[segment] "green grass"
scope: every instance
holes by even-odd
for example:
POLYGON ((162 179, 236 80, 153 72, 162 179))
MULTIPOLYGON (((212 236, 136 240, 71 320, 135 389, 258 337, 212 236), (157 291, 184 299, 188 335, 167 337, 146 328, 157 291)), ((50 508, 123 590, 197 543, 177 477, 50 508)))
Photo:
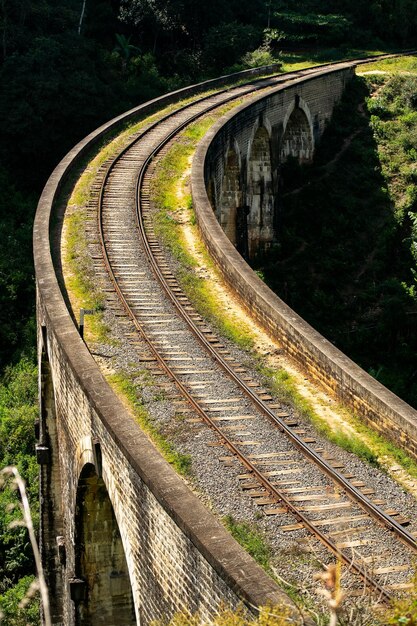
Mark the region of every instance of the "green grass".
MULTIPOLYGON (((150 418, 149 414, 144 405, 140 393, 140 385, 135 384, 132 379, 132 375, 141 375, 145 386, 154 383, 149 380, 149 373, 145 370, 129 375, 122 373, 118 373, 108 376, 107 380, 111 384, 118 394, 122 396, 132 411, 137 422, 145 433, 146 432, 152 441, 164 457, 175 469, 180 475, 189 475, 191 472, 191 457, 176 450, 172 444, 162 435, 150 418)), ((156 395, 155 400, 159 398, 156 395)))
POLYGON ((231 515, 227 515, 223 521, 227 529, 238 542, 263 569, 269 573, 272 571, 270 562, 271 556, 271 551, 265 540, 263 534, 259 532, 255 525, 244 522, 237 522, 231 515))
POLYGON ((309 421, 318 433, 348 452, 352 452, 361 459, 374 466, 379 466, 378 455, 357 436, 339 429, 336 430, 330 426, 328 422, 315 411, 310 402, 297 390, 295 382, 288 372, 284 370, 274 370, 270 368, 260 367, 261 373, 268 379, 271 390, 294 407, 298 413, 309 421))
POLYGON ((317 51, 298 53, 284 52, 280 55, 280 59, 283 63, 283 71, 290 72, 308 68, 322 64, 346 60, 364 58, 370 56, 376 56, 388 53, 389 51, 358 49, 330 48, 317 51))
POLYGON ((182 269, 179 274, 179 280, 185 292, 201 315, 202 315, 217 328, 222 335, 231 340, 237 345, 244 350, 249 351, 253 348, 254 340, 248 329, 243 326, 237 326, 235 322, 220 313, 218 300, 216 294, 206 282, 187 270, 182 269))
POLYGON ((402 57, 392 58, 378 61, 364 65, 359 66, 357 70, 359 74, 362 72, 385 71, 390 73, 407 72, 417 72, 417 56, 404 56, 402 57))
MULTIPOLYGON (((176 217, 180 203, 185 209, 189 223, 196 232, 195 218, 190 193, 186 194, 179 200, 178 190, 198 142, 218 118, 240 102, 223 107, 216 115, 211 115, 186 130, 164 158, 157 166, 152 185, 152 198, 158 209, 154 226, 156 235, 161 238, 179 263, 178 279, 184 291, 193 303, 198 311, 217 327, 219 331, 242 348, 248 350, 253 347, 253 338, 249 328, 239 326, 223 312, 219 311, 217 295, 209 282, 198 274, 199 265, 196 259, 188 250, 181 224, 176 217)), ((207 267, 213 270, 213 263, 201 242, 198 247, 198 253, 202 256, 207 267)))
POLYGON ((268 379, 270 389, 278 395, 281 399, 285 400, 313 425, 317 432, 346 451, 351 452, 374 467, 384 468, 384 459, 390 457, 410 474, 412 478, 417 478, 417 462, 413 459, 403 450, 366 425, 362 420, 344 407, 338 407, 339 412, 343 414, 344 419, 354 430, 356 434, 339 429, 335 429, 323 418, 314 409, 309 401, 304 398, 297 389, 294 379, 284 370, 274 370, 260 365, 260 372, 268 379))
POLYGON ((75 317, 78 317, 78 312, 81 307, 94 310, 96 314, 88 316, 86 323, 86 337, 93 338, 97 341, 109 341, 107 326, 103 322, 103 312, 105 297, 95 279, 92 261, 88 251, 88 245, 84 227, 84 209, 69 214, 66 219, 66 241, 64 257, 64 265, 67 269, 65 279, 65 283, 69 293, 75 317))
MULTIPOLYGON (((312 598, 305 594, 299 585, 295 586, 282 579, 278 574, 279 570, 279 563, 276 568, 272 566, 271 558, 272 556, 272 551, 267 542, 263 533, 257 529, 256 525, 245 522, 239 522, 232 515, 228 515, 223 518, 223 522, 227 529, 236 540, 248 553, 278 584, 293 601, 299 607, 303 610, 312 610, 316 608, 312 602, 312 598)), ((306 561, 315 565, 318 572, 321 568, 321 564, 309 553, 305 553, 300 546, 294 545, 290 552, 287 553, 287 557, 293 562, 300 564, 306 561)), ((275 612, 279 615, 279 610, 275 612)), ((267 620, 267 624, 271 623, 267 620)))

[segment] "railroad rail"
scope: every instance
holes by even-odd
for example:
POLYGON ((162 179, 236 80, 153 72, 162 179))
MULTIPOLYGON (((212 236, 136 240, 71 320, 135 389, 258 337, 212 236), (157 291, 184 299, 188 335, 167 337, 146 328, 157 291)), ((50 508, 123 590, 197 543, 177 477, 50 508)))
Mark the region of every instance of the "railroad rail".
POLYGON ((371 498, 364 484, 343 473, 314 447, 314 442, 306 441, 265 390, 255 391, 256 383, 238 363, 234 363, 221 341, 189 302, 166 261, 163 250, 153 230, 150 182, 154 165, 177 135, 191 123, 229 103, 254 94, 268 94, 279 86, 324 69, 320 67, 259 80, 254 84, 237 86, 204 96, 163 117, 140 131, 109 166, 100 189, 97 214, 103 260, 113 288, 127 315, 146 344, 156 364, 175 385, 198 419, 209 425, 232 458, 237 459, 245 470, 241 477, 242 488, 270 515, 279 516, 291 513, 296 522, 285 526, 286 532, 297 532, 301 527, 308 530, 382 598, 389 601, 392 591, 404 587, 403 578, 417 549, 416 538, 405 527, 408 522, 396 511, 386 511, 378 500, 371 498), (232 434, 238 435, 247 419, 268 421, 269 429, 280 435, 279 448, 270 445, 278 439, 276 434, 261 441, 236 441, 232 434), (302 472, 312 473, 314 487, 305 488, 292 478, 302 472), (357 540, 341 542, 335 538, 342 534, 359 536, 357 540), (368 566, 381 559, 382 552, 387 563, 374 568, 371 576, 368 566), (342 517, 322 517, 328 511, 342 511, 342 517), (214 370, 217 382, 214 389, 211 378, 214 370), (401 551, 400 566, 396 564, 401 551), (362 555, 356 548, 366 550, 362 555))

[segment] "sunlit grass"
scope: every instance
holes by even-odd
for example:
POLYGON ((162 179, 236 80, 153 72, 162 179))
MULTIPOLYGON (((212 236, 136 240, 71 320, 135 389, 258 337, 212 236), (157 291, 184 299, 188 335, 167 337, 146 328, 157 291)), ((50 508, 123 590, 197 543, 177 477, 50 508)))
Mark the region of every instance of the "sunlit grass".
POLYGON ((227 515, 223 520, 226 527, 232 535, 238 542, 252 557, 261 567, 269 573, 271 573, 271 549, 268 545, 264 536, 256 527, 254 524, 250 524, 246 522, 239 522, 231 515, 227 515))
POLYGON ((360 66, 356 69, 358 74, 365 72, 367 73, 377 71, 377 72, 382 71, 390 73, 408 72, 417 73, 417 56, 402 56, 378 61, 360 66))
POLYGON ((363 58, 371 56, 376 56, 385 54, 389 51, 357 49, 344 49, 336 48, 334 49, 325 49, 310 53, 294 53, 284 52, 280 54, 280 59, 283 63, 283 69, 285 72, 296 71, 312 67, 323 64, 346 60, 363 58))
MULTIPOLYGON (((92 309, 97 313, 93 316, 89 316, 86 326, 85 337, 90 341, 109 341, 109 330, 103 322, 103 316, 102 311, 105 305, 105 297, 98 284, 89 252, 85 226, 88 215, 87 207, 93 196, 93 186, 97 181, 101 168, 113 159, 131 142, 133 137, 147 126, 184 105, 192 102, 200 96, 194 96, 169 106, 155 114, 135 123, 130 123, 117 137, 110 139, 88 163, 75 184, 69 199, 64 224, 64 247, 63 252, 65 284, 67 289, 75 317, 78 317, 79 308, 92 309)), ((209 95, 214 92, 210 91, 204 95, 209 95)))
POLYGON ((260 367, 262 374, 270 381, 270 387, 281 399, 286 401, 295 408, 297 412, 311 423, 317 432, 328 440, 345 450, 353 453, 361 459, 374 466, 379 466, 377 454, 362 440, 360 436, 353 433, 345 431, 340 427, 334 428, 314 409, 312 404, 298 391, 296 382, 292 376, 284 370, 275 370, 270 368, 260 367))
MULTIPOLYGON (((179 474, 184 475, 190 474, 192 461, 190 455, 184 454, 175 449, 174 445, 167 440, 161 433, 156 425, 150 418, 148 411, 143 403, 140 392, 140 386, 135 385, 131 377, 124 373, 115 373, 107 377, 108 382, 125 401, 142 430, 147 433, 150 438, 166 460, 172 465, 179 474)), ((148 372, 144 371, 145 377, 148 372)), ((136 378, 138 373, 136 371, 136 378)))
POLYGON ((327 421, 299 391, 296 379, 283 369, 277 370, 260 365, 259 369, 269 382, 270 389, 277 394, 280 399, 293 406, 300 415, 308 420, 319 434, 348 452, 353 453, 361 459, 373 466, 389 469, 389 464, 394 462, 404 468, 411 477, 417 478, 417 462, 413 459, 402 449, 365 424, 361 419, 343 406, 337 407, 337 412, 341 415, 346 426, 335 426, 327 421))
POLYGON ((186 130, 164 158, 158 164, 152 184, 152 197, 158 209, 154 226, 156 235, 161 238, 179 263, 178 278, 183 289, 198 311, 208 319, 226 336, 246 350, 253 346, 253 338, 249 328, 244 325, 240 326, 226 313, 219 310, 218 295, 211 282, 198 273, 200 263, 195 256, 189 251, 182 224, 177 218, 177 212, 180 206, 186 212, 189 226, 193 231, 198 253, 203 260, 206 267, 216 273, 214 266, 199 237, 192 205, 192 200, 189 192, 179 194, 179 189, 182 185, 184 173, 187 169, 198 142, 218 118, 240 102, 223 107, 216 115, 211 115, 186 130))
POLYGON ((96 313, 88 317, 88 324, 86 324, 86 338, 104 341, 108 340, 108 329, 103 320, 103 313, 105 298, 95 278, 92 261, 88 251, 88 244, 84 228, 85 215, 83 209, 79 211, 75 210, 67 216, 65 224, 65 239, 64 262, 65 283, 70 299, 74 315, 78 320, 78 313, 81 307, 92 310, 96 313))

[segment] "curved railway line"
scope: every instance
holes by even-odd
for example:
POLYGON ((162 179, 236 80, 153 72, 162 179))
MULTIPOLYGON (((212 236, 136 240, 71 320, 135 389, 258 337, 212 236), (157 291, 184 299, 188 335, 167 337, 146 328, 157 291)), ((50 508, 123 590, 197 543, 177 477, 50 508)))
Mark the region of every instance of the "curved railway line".
POLYGON ((241 487, 266 513, 279 519, 290 512, 294 522, 281 527, 289 533, 305 528, 316 537, 383 599, 389 600, 393 591, 406 587, 405 578, 417 549, 416 537, 407 530, 408 520, 395 510, 388 510, 363 482, 342 471, 338 463, 325 458, 314 442, 302 437, 296 424, 231 356, 222 342, 197 312, 183 292, 168 264, 153 229, 150 182, 155 161, 165 154, 177 135, 192 122, 230 102, 261 92, 268 93, 284 83, 322 68, 257 80, 254 84, 236 86, 195 100, 139 131, 125 149, 109 164, 99 193, 97 217, 103 259, 114 290, 125 311, 149 349, 153 371, 157 368, 175 384, 181 396, 191 408, 194 421, 202 421, 216 433, 219 444, 226 449, 230 459, 238 460, 244 471, 240 476, 241 487), (244 440, 248 422, 255 429, 261 419, 270 435, 256 434, 256 440, 244 440), (310 476, 309 486, 303 487, 302 479, 305 473, 310 476))

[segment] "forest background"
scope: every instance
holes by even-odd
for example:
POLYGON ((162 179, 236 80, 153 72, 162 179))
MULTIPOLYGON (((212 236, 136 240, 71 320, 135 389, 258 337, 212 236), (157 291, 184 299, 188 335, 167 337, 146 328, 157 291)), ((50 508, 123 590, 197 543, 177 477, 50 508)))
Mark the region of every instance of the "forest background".
MULTIPOLYGON (((35 291, 32 255, 32 225, 38 197, 52 169, 74 144, 102 123, 129 108, 172 89, 225 73, 278 60, 284 63, 300 59, 329 60, 358 55, 367 50, 385 50, 414 47, 413 33, 417 32, 417 13, 414 0, 288 0, 253 0, 249 3, 238 0, 89 0, 0 0, 0 397, 0 467, 13 463, 17 465, 26 479, 36 518, 37 468, 33 458, 37 387, 35 357, 35 291)), ((37 610, 21 619, 15 605, 28 588, 33 570, 32 558, 24 528, 10 529, 9 524, 19 513, 8 506, 14 498, 9 488, 0 491, 0 604, 5 615, 3 624, 37 623, 37 610)))

